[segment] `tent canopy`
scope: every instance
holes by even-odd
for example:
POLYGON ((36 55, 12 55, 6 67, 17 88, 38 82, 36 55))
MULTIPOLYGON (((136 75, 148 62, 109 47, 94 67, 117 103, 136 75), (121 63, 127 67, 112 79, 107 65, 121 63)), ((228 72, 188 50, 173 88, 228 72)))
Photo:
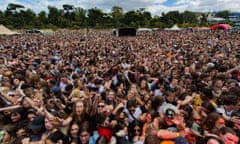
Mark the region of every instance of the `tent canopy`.
POLYGON ((0 35, 6 35, 19 34, 17 33, 12 31, 5 27, 4 25, 0 24, 0 35))
POLYGON ((212 30, 221 29, 225 30, 229 30, 233 28, 228 24, 216 24, 214 25, 213 25, 209 28, 212 30))
POLYGON ((143 31, 147 31, 151 32, 153 30, 149 28, 138 28, 137 30, 138 32, 143 31))
POLYGON ((176 25, 174 25, 170 28, 165 28, 165 30, 169 30, 178 31, 182 29, 180 28, 175 24, 176 25))

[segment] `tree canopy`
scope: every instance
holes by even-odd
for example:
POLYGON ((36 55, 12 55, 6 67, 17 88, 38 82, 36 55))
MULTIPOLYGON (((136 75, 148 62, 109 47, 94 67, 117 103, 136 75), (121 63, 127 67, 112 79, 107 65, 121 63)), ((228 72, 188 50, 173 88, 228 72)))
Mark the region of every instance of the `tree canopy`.
MULTIPOLYGON (((199 14, 199 13, 188 11, 181 12, 177 11, 171 11, 167 13, 163 13, 153 17, 151 13, 144 8, 140 8, 136 10, 132 10, 124 12, 122 8, 118 6, 113 6, 110 12, 106 13, 102 10, 96 7, 90 9, 86 9, 79 7, 75 7, 74 5, 64 4, 62 5, 62 9, 59 9, 53 6, 48 6, 48 11, 43 11, 36 13, 29 9, 27 9, 22 5, 11 3, 9 3, 5 11, 0 11, 0 22, 10 28, 18 29, 35 28, 68 28, 73 29, 90 27, 91 28, 105 28, 128 27, 136 27, 134 28, 143 27, 154 28, 156 27, 161 28, 170 27, 175 24, 177 24, 182 27, 192 26, 196 26, 200 25, 203 26, 207 26, 208 24, 206 20, 207 15, 204 13, 199 14)), ((217 13, 217 16, 227 17, 229 13, 228 11, 221 11, 217 13)))

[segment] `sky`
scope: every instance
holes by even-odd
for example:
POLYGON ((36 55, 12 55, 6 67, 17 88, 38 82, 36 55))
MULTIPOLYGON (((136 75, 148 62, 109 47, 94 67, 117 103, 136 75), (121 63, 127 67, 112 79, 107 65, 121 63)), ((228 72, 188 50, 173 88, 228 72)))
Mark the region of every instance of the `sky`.
POLYGON ((152 15, 161 15, 162 12, 167 12, 175 10, 182 12, 186 10, 196 12, 212 12, 217 11, 228 10, 232 12, 240 12, 240 0, 0 0, 0 10, 4 11, 9 3, 14 3, 24 5, 25 7, 30 9, 37 13, 38 13, 43 10, 47 12, 48 10, 47 9, 48 5, 57 7, 57 8, 61 9, 63 4, 70 4, 75 6, 73 7, 80 7, 86 9, 90 9, 95 7, 99 8, 105 12, 110 12, 112 7, 114 6, 118 6, 122 8, 123 8, 124 12, 126 12, 130 10, 136 10, 140 8, 145 8, 145 10, 151 12, 152 15))

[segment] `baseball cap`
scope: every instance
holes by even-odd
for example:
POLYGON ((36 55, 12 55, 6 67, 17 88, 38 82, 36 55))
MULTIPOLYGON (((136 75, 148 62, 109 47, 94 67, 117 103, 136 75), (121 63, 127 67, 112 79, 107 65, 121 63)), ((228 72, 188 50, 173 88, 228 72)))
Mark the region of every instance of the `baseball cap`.
POLYGON ((171 104, 167 104, 164 108, 164 113, 165 117, 172 119, 177 112, 178 114, 178 109, 176 108, 177 107, 171 104))
POLYGON ((165 116, 168 118, 173 119, 173 118, 175 114, 175 112, 171 109, 167 109, 165 112, 165 116))
POLYGON ((44 117, 42 116, 36 116, 33 120, 28 126, 28 127, 30 130, 41 129, 44 125, 44 117))
POLYGON ((192 132, 196 135, 200 137, 202 137, 201 132, 201 128, 197 123, 193 122, 190 128, 192 132))

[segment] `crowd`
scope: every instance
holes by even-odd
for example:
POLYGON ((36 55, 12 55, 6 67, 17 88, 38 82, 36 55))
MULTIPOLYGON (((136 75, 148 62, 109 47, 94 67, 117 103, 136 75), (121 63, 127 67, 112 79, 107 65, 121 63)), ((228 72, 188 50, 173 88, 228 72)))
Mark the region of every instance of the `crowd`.
POLYGON ((47 35, 38 34, 6 35, 0 36, 0 139, 0 143, 7 144, 50 144, 54 143, 65 144, 154 144, 238 144, 240 135, 240 35, 229 31, 196 31, 192 30, 172 31, 161 31, 143 32, 137 33, 136 37, 117 37, 106 31, 62 31, 47 35))

